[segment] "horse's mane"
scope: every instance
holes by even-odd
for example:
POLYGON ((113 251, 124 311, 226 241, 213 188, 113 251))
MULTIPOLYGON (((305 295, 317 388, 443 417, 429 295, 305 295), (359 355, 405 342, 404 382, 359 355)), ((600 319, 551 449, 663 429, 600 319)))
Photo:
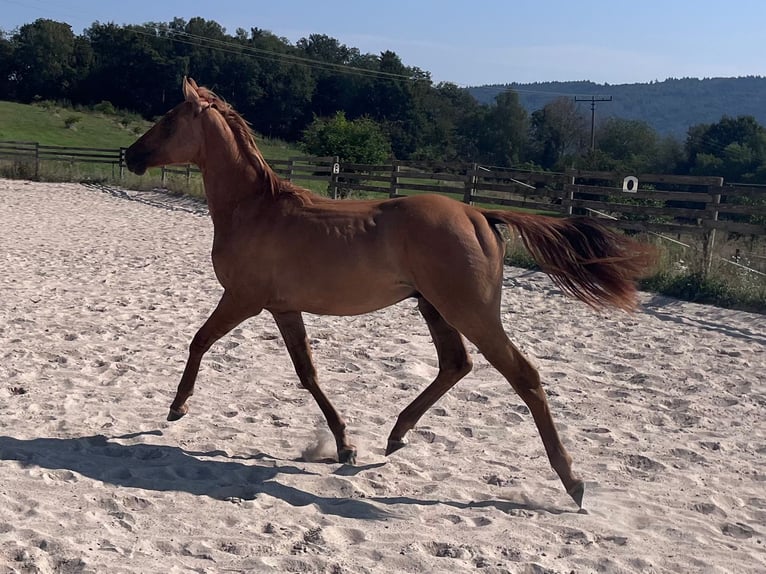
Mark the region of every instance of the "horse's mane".
POLYGON ((209 89, 202 87, 198 87, 198 95, 218 111, 224 119, 232 132, 242 157, 252 165, 258 172, 263 174, 272 196, 276 198, 284 193, 294 197, 304 204, 310 202, 310 192, 297 186, 290 182, 279 177, 267 163, 257 146, 253 132, 249 123, 228 103, 209 89))

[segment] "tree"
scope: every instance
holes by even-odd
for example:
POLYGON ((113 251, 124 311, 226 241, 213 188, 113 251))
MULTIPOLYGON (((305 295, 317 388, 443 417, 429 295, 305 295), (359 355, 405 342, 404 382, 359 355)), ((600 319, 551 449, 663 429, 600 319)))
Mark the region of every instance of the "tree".
POLYGON ((312 95, 311 106, 313 113, 321 117, 334 115, 339 110, 350 110, 359 90, 359 75, 348 71, 344 71, 343 67, 353 65, 353 61, 360 56, 359 50, 355 48, 350 48, 336 39, 325 35, 313 34, 306 38, 301 38, 296 44, 297 49, 302 52, 302 56, 330 65, 326 66, 317 66, 313 68, 313 73, 316 83, 316 87, 312 95))
POLYGON ((257 64, 250 64, 248 69, 255 73, 245 82, 244 91, 240 85, 235 88, 242 92, 237 99, 238 110, 251 121, 255 129, 263 134, 296 142, 312 118, 311 109, 311 99, 315 89, 315 81, 310 68, 293 60, 299 52, 285 40, 268 31, 253 27, 243 49, 243 57, 254 58, 254 54, 272 54, 267 58, 258 58, 257 64), (277 54, 285 55, 280 58, 277 54))
POLYGON ((16 89, 14 74, 14 45, 2 30, 0 30, 0 93, 4 94, 3 98, 11 99, 15 99, 15 87, 16 89))
POLYGON ((386 51, 381 53, 377 61, 377 71, 380 75, 369 79, 360 91, 358 101, 356 105, 358 117, 368 115, 382 126, 391 141, 391 147, 396 158, 409 158, 417 146, 417 130, 413 126, 416 120, 412 94, 413 82, 417 79, 425 79, 419 70, 406 67, 397 54, 392 51, 386 51))
POLYGON ((37 98, 46 99, 62 99, 70 97, 76 77, 75 66, 75 37, 69 25, 47 19, 39 19, 31 24, 24 24, 13 37, 14 48, 13 53, 14 63, 12 75, 16 83, 16 93, 18 98, 27 103, 37 98))
POLYGON ((415 149, 410 158, 422 160, 460 161, 464 152, 465 139, 462 132, 462 128, 467 119, 479 109, 479 104, 468 92, 451 83, 443 83, 433 86, 425 80, 414 82, 411 91, 413 102, 412 120, 409 127, 415 138, 415 149))
POLYGON ((311 155, 322 156, 338 156, 343 160, 353 163, 374 164, 387 161, 391 155, 391 145, 380 126, 370 118, 347 119, 344 112, 337 112, 335 116, 328 118, 316 118, 305 131, 302 142, 302 149, 311 155))
POLYGON ((679 140, 672 136, 665 136, 658 142, 656 156, 651 171, 655 173, 667 173, 669 174, 680 173, 683 168, 685 158, 682 144, 679 140))
POLYGON ((521 105, 516 91, 508 90, 498 95, 494 105, 490 106, 479 120, 480 125, 477 144, 479 155, 479 161, 498 166, 511 166, 526 159, 524 155, 527 147, 528 121, 527 113, 521 105))
POLYGON ((184 60, 187 67, 186 73, 212 87, 222 76, 222 71, 226 61, 234 55, 228 49, 224 52, 220 48, 232 39, 226 35, 224 28, 214 21, 195 16, 187 22, 177 17, 170 25, 169 36, 179 41, 172 46, 173 55, 184 60))
POLYGON ((732 181, 755 183, 766 182, 763 177, 766 172, 766 129, 751 116, 743 116, 732 118, 724 116, 719 122, 712 124, 700 124, 689 129, 686 142, 689 172, 696 175, 717 175, 732 181))
POLYGON ((645 173, 652 171, 657 155, 659 138, 655 130, 645 122, 638 120, 628 120, 620 118, 610 117, 597 128, 596 138, 599 154, 594 154, 590 161, 597 160, 597 164, 587 166, 593 169, 615 170, 624 172, 645 173))
POLYGON ((182 63, 169 54, 174 45, 168 38, 168 25, 148 24, 144 26, 121 27, 112 23, 102 24, 96 22, 83 33, 93 49, 93 69, 85 82, 84 103, 96 103, 107 100, 117 107, 136 111, 149 118, 164 113, 177 98, 181 78, 186 72, 182 63))
POLYGON ((572 98, 560 97, 547 104, 543 108, 532 113, 530 124, 530 159, 545 169, 563 169, 569 166, 577 156, 584 152, 584 144, 587 140, 586 127, 586 121, 578 109, 572 98))
POLYGON ((307 57, 323 62, 341 65, 346 65, 359 55, 359 50, 355 48, 350 48, 345 45, 340 43, 337 39, 321 34, 312 34, 307 38, 302 38, 296 43, 296 47, 304 53, 307 57))

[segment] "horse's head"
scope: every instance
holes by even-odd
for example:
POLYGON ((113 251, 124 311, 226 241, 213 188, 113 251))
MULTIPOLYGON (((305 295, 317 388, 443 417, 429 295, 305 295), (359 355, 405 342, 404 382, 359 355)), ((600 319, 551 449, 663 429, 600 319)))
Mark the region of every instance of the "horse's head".
POLYGON ((128 169, 141 176, 148 168, 164 165, 184 163, 197 163, 202 142, 202 131, 200 115, 211 106, 200 94, 197 84, 190 78, 184 78, 183 85, 184 101, 165 114, 155 125, 126 150, 125 158, 128 169))

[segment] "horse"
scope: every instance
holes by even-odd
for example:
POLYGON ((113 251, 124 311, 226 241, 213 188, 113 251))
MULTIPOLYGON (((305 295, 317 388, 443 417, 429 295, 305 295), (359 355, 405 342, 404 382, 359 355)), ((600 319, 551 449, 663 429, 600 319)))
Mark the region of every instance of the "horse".
POLYGON ((356 464, 357 450, 347 436, 345 421, 320 387, 301 313, 342 316, 368 313, 413 297, 428 327, 439 360, 435 379, 399 414, 387 440, 386 456, 406 446, 406 435, 433 404, 473 369, 463 338, 468 339, 505 378, 529 408, 553 469, 576 504, 581 508, 585 483, 572 471, 572 460, 558 436, 538 371, 507 337, 500 316, 505 240, 498 225, 513 227, 538 265, 566 293, 596 309, 608 307, 630 311, 636 307, 636 283, 651 261, 651 248, 585 217, 560 218, 496 209, 482 209, 434 193, 373 200, 337 200, 323 197, 279 177, 261 156, 249 123, 219 96, 185 76, 182 87, 183 99, 125 151, 126 166, 138 175, 155 166, 193 163, 199 167, 214 231, 211 259, 223 293, 215 309, 190 341, 187 361, 167 417, 171 422, 186 416, 202 357, 215 342, 245 320, 267 310, 274 318, 300 381, 317 402, 334 437, 339 463, 356 464))

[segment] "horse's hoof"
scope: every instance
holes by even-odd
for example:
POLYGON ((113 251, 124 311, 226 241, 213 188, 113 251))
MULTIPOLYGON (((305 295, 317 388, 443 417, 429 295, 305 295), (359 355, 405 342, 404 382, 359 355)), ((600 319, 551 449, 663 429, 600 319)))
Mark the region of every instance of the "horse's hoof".
POLYGON ((349 448, 344 448, 338 452, 338 459, 340 463, 350 465, 356 465, 356 459, 357 453, 356 448, 353 447, 349 448))
POLYGON ((386 451, 386 457, 393 453, 406 446, 407 444, 407 440, 403 438, 395 440, 393 439, 388 439, 386 451))
POLYGON ((184 406, 177 410, 170 408, 167 418, 168 421, 176 421, 180 419, 189 412, 187 407, 184 406))
POLYGON ((567 490, 567 492, 582 510, 582 502, 584 494, 584 482, 578 480, 577 483, 567 490))

